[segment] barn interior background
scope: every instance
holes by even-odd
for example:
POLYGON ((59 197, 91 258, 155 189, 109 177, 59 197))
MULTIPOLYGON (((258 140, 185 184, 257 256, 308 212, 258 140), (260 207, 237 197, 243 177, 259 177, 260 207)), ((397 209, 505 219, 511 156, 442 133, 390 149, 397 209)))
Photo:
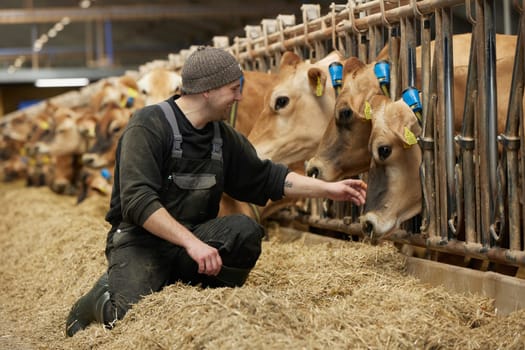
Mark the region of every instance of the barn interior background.
MULTIPOLYGON (((471 106, 484 122, 476 122, 474 134, 464 131, 457 140, 450 132, 447 75, 451 67, 447 57, 436 56, 437 78, 432 78, 432 67, 427 67, 427 89, 423 88, 425 121, 435 120, 436 130, 425 128, 421 144, 424 156, 423 166, 430 182, 425 182, 425 205, 423 215, 408 222, 389 238, 397 244, 426 249, 425 258, 431 263, 413 263, 407 268, 423 280, 460 290, 486 293, 495 299, 501 313, 525 308, 524 193, 523 121, 524 49, 523 1, 448 0, 394 1, 350 1, 346 3, 281 1, 216 1, 182 1, 175 4, 171 1, 80 1, 73 6, 71 1, 51 1, 25 0, 23 7, 18 0, 4 0, 0 12, 0 47, 0 112, 7 119, 15 115, 18 108, 71 91, 71 87, 37 88, 34 83, 41 78, 86 78, 92 83, 110 76, 119 76, 158 60, 169 62, 173 68, 179 67, 194 45, 206 44, 224 47, 233 53, 246 70, 276 71, 284 50, 291 50, 304 59, 319 61, 333 49, 337 49, 347 57, 357 56, 366 62, 372 62, 384 44, 399 41, 401 52, 409 52, 429 38, 439 40, 443 54, 447 50, 452 33, 476 33, 478 40, 472 55, 477 79, 468 83, 478 103, 471 106), (521 35, 516 47, 507 130, 503 136, 490 129, 496 113, 490 108, 495 78, 493 54, 495 33, 521 35), (504 151, 497 154, 498 142, 504 151), (451 151, 456 143, 461 151, 451 151), (438 102, 429 103, 435 95, 438 102), (486 136, 481 130, 490 130, 486 136)), ((321 213, 322 204, 311 204, 305 211, 285 211, 271 218, 282 225, 294 220, 309 231, 355 241, 363 237, 357 218, 359 209, 346 208, 332 216, 321 213)), ((400 85, 392 87, 392 96, 398 96, 410 75, 411 55, 399 54, 400 85)), ((473 118, 465 111, 465 124, 473 118)))
MULTIPOLYGON (((252 1, 248 4, 239 0, 195 1, 184 1, 154 0, 150 1, 130 0, 123 1, 113 0, 70 1, 66 0, 4 0, 0 6, 0 32, 4 34, 0 39, 0 114, 6 114, 32 101, 52 96, 64 91, 59 89, 32 89, 37 78, 51 75, 64 78, 87 77, 90 81, 113 75, 118 75, 152 60, 165 59, 168 55, 198 44, 212 44, 213 36, 227 36, 231 42, 236 36, 246 37, 245 27, 260 25, 262 19, 274 19, 279 15, 294 15, 298 24, 304 18, 300 6, 311 2, 287 0, 252 1)), ((496 23, 498 33, 516 34, 518 17, 512 7, 512 0, 504 0, 495 3, 498 18, 504 18, 496 23)), ((456 9, 454 13, 456 18, 455 31, 460 32, 468 31, 470 27, 464 9, 456 9)), ((331 1, 315 1, 320 7, 320 13, 329 13, 331 1)))

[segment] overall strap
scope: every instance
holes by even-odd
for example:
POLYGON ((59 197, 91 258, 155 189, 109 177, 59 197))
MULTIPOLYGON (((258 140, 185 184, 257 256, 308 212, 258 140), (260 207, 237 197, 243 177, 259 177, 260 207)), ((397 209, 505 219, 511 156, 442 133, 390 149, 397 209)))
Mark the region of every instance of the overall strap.
POLYGON ((164 113, 165 117, 171 126, 174 138, 174 141, 172 151, 172 157, 177 158, 182 158, 182 136, 178 127, 177 121, 175 115, 171 106, 166 100, 162 102, 158 103, 164 113))
POLYGON ((222 149, 223 141, 220 134, 219 124, 218 122, 214 122, 213 124, 214 128, 214 135, 212 143, 212 148, 211 157, 212 159, 222 161, 222 149))

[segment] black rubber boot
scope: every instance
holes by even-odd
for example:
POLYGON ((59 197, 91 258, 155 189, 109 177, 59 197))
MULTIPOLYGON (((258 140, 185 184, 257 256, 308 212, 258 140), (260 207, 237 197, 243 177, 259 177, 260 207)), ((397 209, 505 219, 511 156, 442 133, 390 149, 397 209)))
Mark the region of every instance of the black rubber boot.
POLYGON ((70 337, 79 331, 85 329, 90 324, 95 321, 102 323, 104 323, 104 307, 110 298, 108 281, 108 277, 107 273, 104 273, 95 284, 90 291, 79 299, 73 306, 66 320, 66 335, 70 337))

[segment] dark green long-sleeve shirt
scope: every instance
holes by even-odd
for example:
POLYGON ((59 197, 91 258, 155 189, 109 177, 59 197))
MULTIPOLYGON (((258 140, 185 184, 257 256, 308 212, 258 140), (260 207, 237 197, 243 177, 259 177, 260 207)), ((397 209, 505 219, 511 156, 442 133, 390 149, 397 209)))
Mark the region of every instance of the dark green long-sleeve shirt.
MULTIPOLYGON (((159 200, 164 178, 168 175, 167 168, 171 155, 173 140, 172 130, 160 107, 152 104, 134 113, 121 137, 117 148, 113 187, 109 211, 106 216, 106 220, 113 225, 124 221, 142 226, 144 222, 151 214, 162 206, 159 200)), ((284 196, 284 181, 289 170, 286 166, 259 159, 254 148, 245 137, 224 122, 220 122, 220 130, 223 141, 223 151, 225 192, 235 199, 261 205, 265 205, 269 199, 278 200, 284 196)), ((194 128, 174 102, 174 97, 167 100, 174 109, 183 140, 182 144, 183 158, 210 159, 213 128, 211 123, 200 129, 194 128)))

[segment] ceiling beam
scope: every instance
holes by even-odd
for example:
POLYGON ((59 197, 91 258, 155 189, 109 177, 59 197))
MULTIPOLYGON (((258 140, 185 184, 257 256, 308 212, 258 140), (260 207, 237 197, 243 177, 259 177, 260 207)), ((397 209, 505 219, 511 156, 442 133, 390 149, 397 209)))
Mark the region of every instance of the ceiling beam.
POLYGON ((236 6, 198 5, 146 5, 106 6, 95 6, 85 9, 77 7, 60 7, 13 9, 6 9, 0 10, 0 24, 54 23, 65 17, 69 17, 71 21, 78 22, 97 20, 127 21, 134 20, 153 20, 174 18, 179 19, 190 19, 223 18, 227 19, 238 16, 257 18, 261 19, 265 16, 275 17, 279 14, 292 14, 298 11, 298 5, 289 5, 278 2, 272 2, 271 6, 265 5, 236 6))

